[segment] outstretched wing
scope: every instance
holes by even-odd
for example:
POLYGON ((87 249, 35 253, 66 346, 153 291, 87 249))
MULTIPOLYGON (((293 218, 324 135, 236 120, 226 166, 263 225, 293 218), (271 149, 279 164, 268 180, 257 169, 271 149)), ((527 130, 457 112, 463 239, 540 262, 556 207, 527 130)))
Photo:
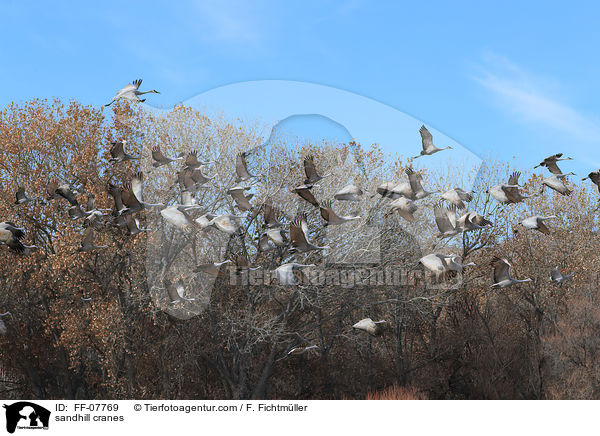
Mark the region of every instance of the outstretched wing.
POLYGON ((415 194, 419 192, 423 191, 423 180, 422 176, 418 173, 415 172, 412 168, 408 167, 405 171, 409 179, 409 183, 412 191, 415 194))
POLYGON ((48 193, 50 197, 54 197, 55 193, 56 195, 56 190, 58 189, 59 185, 57 180, 55 179, 51 179, 48 183, 46 188, 48 193))
POLYGON ((133 210, 138 210, 141 208, 141 204, 134 194, 133 189, 130 183, 126 183, 121 191, 121 198, 124 205, 129 208, 133 210))
POLYGON ((549 229, 545 224, 539 217, 537 220, 538 230, 543 233, 543 234, 548 235, 551 233, 549 229))
POLYGON ((279 212, 269 201, 264 204, 264 218, 265 224, 270 225, 275 225, 279 224, 278 219, 279 212))
POLYGON ((64 186, 58 188, 57 193, 64 198, 73 206, 79 206, 79 204, 75 195, 66 185, 62 185, 64 186))
POLYGON ((489 225, 493 225, 493 223, 477 213, 471 213, 471 214, 468 218, 472 223, 476 225, 481 227, 489 225))
POLYGON ((321 179, 320 175, 317 173, 316 168, 314 161, 314 156, 310 155, 304 159, 304 167, 307 181, 304 183, 313 183, 321 179))
POLYGON ((200 163, 197 158, 197 151, 191 151, 184 162, 184 166, 192 168, 197 168, 200 164, 200 163))
POLYGON ((233 188, 227 191, 230 196, 237 202, 235 203, 244 203, 247 201, 247 197, 245 195, 243 190, 241 189, 237 189, 233 188))
POLYGON ((152 150, 152 158, 157 162, 161 164, 165 164, 169 163, 172 159, 167 158, 162 152, 159 146, 155 146, 152 150))
POLYGON ((143 174, 140 170, 139 172, 135 173, 131 180, 131 183, 132 191, 135 196, 139 202, 143 202, 143 174))
POLYGON ((593 171, 595 172, 591 172, 588 176, 592 182, 598 186, 599 193, 600 191, 600 171, 593 171))
POLYGON ((301 217, 297 217, 290 225, 290 239, 293 246, 301 246, 307 243, 306 235, 304 230, 306 227, 306 223, 301 217))
POLYGON ((119 210, 123 209, 123 204, 121 196, 121 190, 111 183, 109 182, 107 185, 107 190, 108 194, 112 196, 114 201, 115 210, 119 211, 119 210))
MULTIPOLYGON (((554 158, 553 160, 545 161, 544 163, 545 165, 551 173, 556 174, 562 174, 562 172, 558 166, 556 161, 554 158)), ((558 154, 555 158, 562 156, 562 154, 558 154)))
POLYGON ((501 190, 502 189, 506 195, 510 203, 518 203, 520 200, 519 189, 518 187, 514 187, 502 186, 501 190))
POLYGON ((319 203, 314 196, 310 190, 310 185, 302 185, 302 186, 295 188, 295 191, 298 195, 311 204, 316 207, 319 207, 319 203))
POLYGON ((463 201, 469 202, 473 200, 473 193, 471 192, 464 191, 463 189, 459 188, 455 188, 456 193, 457 193, 459 198, 463 201))
POLYGON ((419 131, 420 134, 422 139, 422 149, 426 151, 434 147, 432 135, 424 125, 422 125, 419 131))
POLYGON ((442 208, 441 205, 434 205, 434 215, 436 223, 440 233, 452 232, 455 228, 455 223, 453 225, 447 212, 446 209, 442 208))
POLYGON ((497 257, 494 257, 491 264, 494 269, 494 283, 498 283, 510 279, 510 274, 511 266, 509 262, 505 259, 497 257))
POLYGON ((244 181, 248 179, 253 176, 248 172, 246 158, 244 153, 238 153, 236 161, 236 173, 238 181, 244 181))
POLYGON ((320 212, 321 216, 324 220, 328 222, 332 219, 335 214, 331 207, 331 201, 330 200, 323 202, 320 206, 320 212))
POLYGON ((124 146, 123 142, 119 141, 116 141, 111 143, 110 153, 112 157, 116 159, 124 156, 124 146))
POLYGON ((16 201, 18 202, 22 201, 26 199, 26 195, 24 186, 19 186, 16 192, 16 201))
POLYGON ((514 171, 510 176, 508 180, 508 185, 518 185, 519 183, 519 178, 521 174, 519 171, 514 171))
POLYGON ((94 233, 94 231, 92 227, 88 227, 84 232, 82 242, 82 246, 93 245, 94 233))

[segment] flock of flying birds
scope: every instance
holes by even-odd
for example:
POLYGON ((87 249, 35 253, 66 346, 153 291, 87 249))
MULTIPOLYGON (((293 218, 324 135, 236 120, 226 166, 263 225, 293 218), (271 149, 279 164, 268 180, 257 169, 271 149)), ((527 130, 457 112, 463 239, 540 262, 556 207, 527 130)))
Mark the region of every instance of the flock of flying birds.
MULTIPOLYGON (((124 227, 129 235, 136 235, 149 230, 142 227, 136 214, 148 208, 159 208, 161 216, 170 224, 184 231, 207 231, 215 229, 233 237, 241 235, 241 219, 244 215, 206 213, 198 216, 194 213, 203 207, 197 203, 194 197, 212 178, 203 173, 202 169, 214 163, 201 159, 195 151, 169 158, 156 146, 151 153, 154 169, 180 161, 182 165, 176 176, 180 189, 181 203, 169 206, 159 203, 147 203, 143 196, 144 174, 138 171, 121 188, 109 182, 106 188, 113 201, 112 209, 97 209, 93 195, 88 194, 86 205, 80 204, 77 198, 78 191, 70 184, 51 179, 47 185, 47 201, 66 200, 70 218, 82 221, 83 235, 79 251, 87 252, 106 247, 94 244, 95 230, 102 225, 124 227)), ((236 185, 227 190, 238 210, 243 213, 253 209, 262 211, 263 221, 258 238, 258 250, 267 251, 276 248, 287 248, 289 253, 305 253, 330 247, 317 245, 310 241, 306 213, 301 213, 287 225, 280 221, 281 213, 267 201, 258 209, 251 204, 252 194, 246 194, 251 189, 240 184, 256 177, 248 171, 248 151, 239 153, 236 158, 235 171, 236 185)), ((455 188, 441 194, 439 202, 433 208, 439 238, 448 238, 467 232, 481 229, 494 224, 475 211, 466 211, 459 216, 458 211, 467 209, 467 203, 473 199, 473 192, 455 188)), ((422 176, 410 167, 405 170, 408 181, 400 183, 387 182, 377 187, 376 194, 389 201, 390 213, 395 213, 411 223, 418 208, 416 202, 433 194, 425 189, 422 176)), ((332 201, 318 201, 312 191, 313 187, 327 175, 320 175, 313 156, 308 156, 303 161, 306 180, 292 191, 319 211, 325 225, 340 225, 360 219, 360 216, 346 216, 336 213, 332 201)), ((439 278, 453 271, 460 272, 472 263, 462 264, 461 256, 433 253, 420 258, 419 263, 439 278)), ((490 187, 486 193, 502 204, 519 203, 530 197, 522 192, 518 172, 513 172, 506 183, 490 187)), ((23 244, 27 231, 11 221, 0 222, 0 244, 5 244, 15 253, 27 254, 36 246, 23 244)), ((571 191, 564 182, 571 173, 563 174, 556 162, 572 159, 556 154, 545 159, 537 167, 545 166, 552 174, 542 182, 542 190, 547 187, 563 195, 569 195, 571 191)), ((511 277, 511 265, 506 259, 495 257, 491 263, 493 270, 493 288, 503 288, 532 279, 519 280, 511 277)), ((316 265, 291 262, 280 265, 273 272, 283 286, 293 286, 298 284, 296 276, 300 270, 316 265)), ((136 80, 119 91, 107 106, 120 99, 143 103, 142 95, 159 91, 139 91, 142 80, 136 80)), ((233 263, 239 268, 252 268, 242 255, 233 260, 197 265, 194 272, 217 275, 224 264, 233 263)), ((141 159, 126 152, 126 140, 111 142, 110 162, 116 165, 122 162, 141 159)), ((360 201, 365 193, 357 185, 349 184, 335 193, 332 198, 341 202, 360 201)), ((556 217, 535 215, 522 220, 518 225, 525 229, 549 234, 545 221, 556 217)), ((185 286, 182 280, 172 283, 165 279, 164 285, 172 303, 194 300, 185 296, 185 286)), ((423 125, 420 129, 422 149, 418 157, 431 155, 451 147, 437 148, 428 129, 423 125)), ((376 321, 366 318, 353 325, 355 329, 362 330, 374 336, 381 334, 384 320, 376 321)), ((24 186, 19 186, 16 192, 16 207, 37 200, 28 197, 24 186)), ((562 275, 557 266, 551 273, 551 279, 561 285, 575 274, 562 275)), ((301 354, 317 346, 292 348, 285 356, 301 354)), ((587 177, 600 188, 600 170, 590 173, 587 177)), ((0 333, 5 332, 5 327, 0 314, 0 333)))

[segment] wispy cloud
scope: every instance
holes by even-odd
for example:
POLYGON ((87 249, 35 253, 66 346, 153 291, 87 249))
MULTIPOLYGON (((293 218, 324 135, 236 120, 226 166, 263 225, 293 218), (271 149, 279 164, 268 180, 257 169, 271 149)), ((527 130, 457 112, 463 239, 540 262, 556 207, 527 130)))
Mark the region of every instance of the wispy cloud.
POLYGON ((562 134, 573 140, 586 143, 600 143, 600 121, 593 116, 578 110, 554 95, 559 92, 560 86, 557 82, 545 76, 533 74, 504 57, 489 53, 484 56, 483 61, 477 68, 478 73, 472 78, 478 83, 493 94, 499 104, 508 111, 520 121, 530 124, 534 127, 539 127, 562 134))
POLYGON ((200 15, 206 36, 218 41, 247 44, 256 44, 260 42, 263 37, 262 29, 265 27, 260 24, 260 17, 257 13, 256 3, 243 1, 222 2, 217 0, 204 0, 195 2, 195 6, 200 15))

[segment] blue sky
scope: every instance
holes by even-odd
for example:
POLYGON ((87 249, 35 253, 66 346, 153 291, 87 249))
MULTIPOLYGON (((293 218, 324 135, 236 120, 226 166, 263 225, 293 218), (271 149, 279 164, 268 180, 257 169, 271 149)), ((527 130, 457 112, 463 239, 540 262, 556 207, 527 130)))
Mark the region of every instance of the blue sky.
MULTIPOLYGON (((307 82, 337 88, 380 102, 414 117, 478 154, 512 160, 514 155, 523 166, 531 167, 547 155, 562 151, 577 159, 564 167, 582 173, 600 167, 600 126, 598 98, 600 91, 600 58, 596 55, 600 37, 597 26, 600 7, 590 2, 498 2, 476 1, 433 2, 370 2, 352 1, 284 2, 221 2, 213 1, 155 2, 151 7, 141 2, 103 2, 102 7, 62 1, 51 6, 44 2, 3 2, 0 6, 3 24, 0 28, 0 105, 37 97, 75 98, 86 104, 99 105, 108 102, 116 90, 137 77, 144 78, 144 89, 157 88, 162 94, 151 96, 153 105, 167 108, 219 87, 243 81, 268 80, 307 82)), ((410 132, 411 148, 418 150, 418 136, 410 132)))

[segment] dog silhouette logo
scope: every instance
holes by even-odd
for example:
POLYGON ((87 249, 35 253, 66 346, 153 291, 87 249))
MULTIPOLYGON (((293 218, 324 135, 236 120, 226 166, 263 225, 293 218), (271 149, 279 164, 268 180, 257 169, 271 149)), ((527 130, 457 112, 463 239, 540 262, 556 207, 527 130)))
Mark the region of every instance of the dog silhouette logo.
POLYGON ((9 433, 14 433, 17 427, 20 429, 48 429, 50 416, 51 412, 43 407, 31 402, 21 401, 23 402, 17 402, 10 405, 4 405, 6 417, 6 428, 9 433))

